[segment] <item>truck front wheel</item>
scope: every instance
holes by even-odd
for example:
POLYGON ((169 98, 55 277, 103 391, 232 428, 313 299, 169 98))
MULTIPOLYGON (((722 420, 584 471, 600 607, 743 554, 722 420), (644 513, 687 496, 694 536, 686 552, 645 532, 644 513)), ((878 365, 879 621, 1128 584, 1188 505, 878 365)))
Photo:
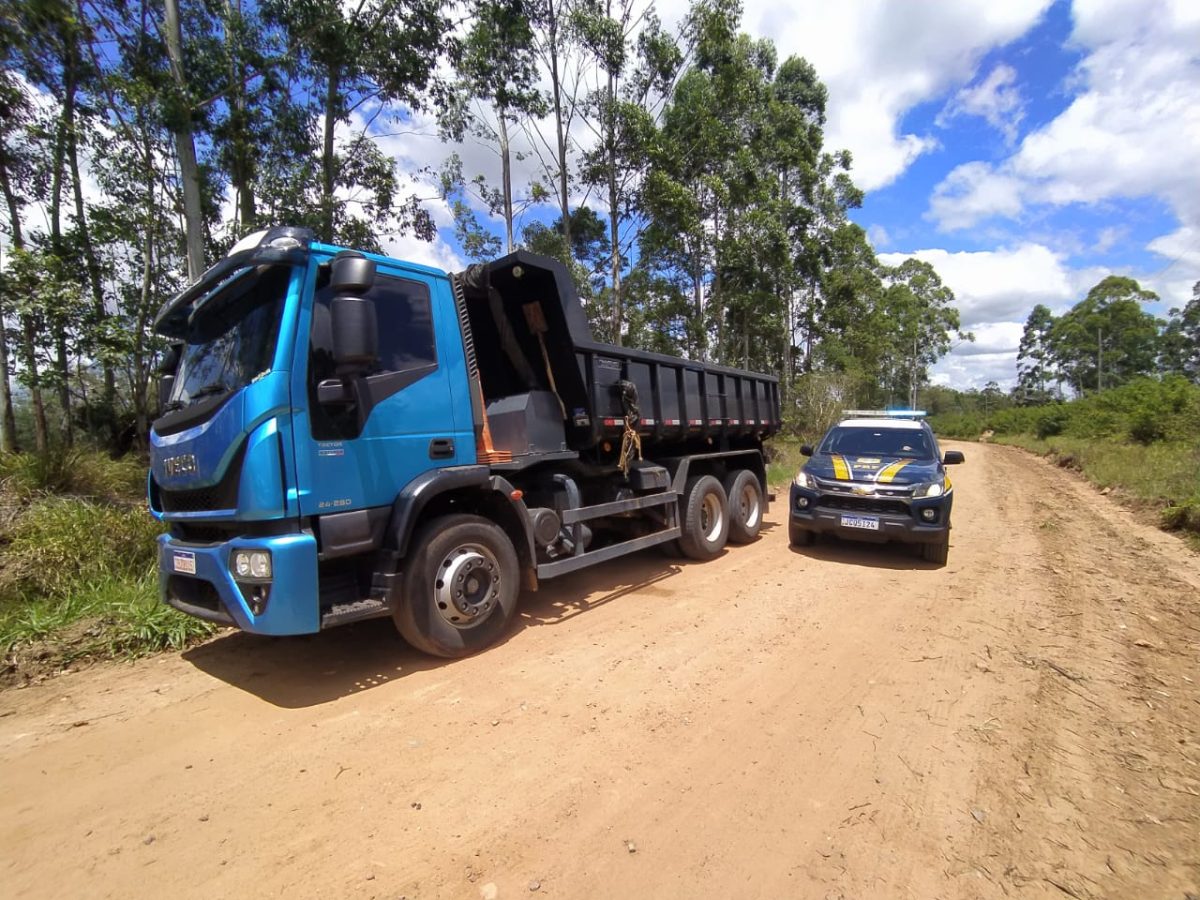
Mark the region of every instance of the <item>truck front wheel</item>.
POLYGON ((762 492, 757 476, 749 470, 741 470, 728 476, 724 485, 727 494, 730 514, 729 542, 741 544, 749 543, 757 539, 762 525, 762 492))
POLYGON ((682 515, 682 533, 678 543, 684 554, 692 559, 708 560, 716 557, 726 544, 729 532, 729 503, 721 482, 709 474, 688 480, 684 495, 682 515))
POLYGON ((415 648, 431 655, 450 658, 466 656, 490 646, 504 634, 514 612, 519 592, 517 555, 511 542, 499 525, 474 515, 450 515, 428 522, 414 539, 413 551, 403 565, 402 594, 394 606, 393 617, 400 634, 415 648))

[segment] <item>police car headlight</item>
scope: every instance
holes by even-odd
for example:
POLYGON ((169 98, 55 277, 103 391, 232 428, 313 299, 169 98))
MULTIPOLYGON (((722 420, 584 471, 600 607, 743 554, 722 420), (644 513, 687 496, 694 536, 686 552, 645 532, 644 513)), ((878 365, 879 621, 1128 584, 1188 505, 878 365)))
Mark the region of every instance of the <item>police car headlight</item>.
POLYGON ((944 488, 942 482, 931 482, 933 483, 922 484, 915 487, 912 495, 914 499, 933 498, 941 496, 944 492, 944 488))
POLYGON ((817 489, 816 480, 802 468, 797 474, 793 482, 796 487, 813 490, 817 489))

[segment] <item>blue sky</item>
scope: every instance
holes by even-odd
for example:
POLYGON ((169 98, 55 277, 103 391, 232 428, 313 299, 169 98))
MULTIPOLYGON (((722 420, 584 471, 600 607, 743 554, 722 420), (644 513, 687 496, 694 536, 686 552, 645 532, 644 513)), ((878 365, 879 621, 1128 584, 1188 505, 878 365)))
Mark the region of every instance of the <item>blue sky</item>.
MULTIPOLYGON (((1149 309, 1159 315, 1186 302, 1200 276, 1200 1, 1180 0, 948 0, 937 2, 887 0, 745 0, 743 30, 775 40, 781 59, 793 53, 809 58, 830 90, 826 147, 852 150, 855 180, 868 194, 853 218, 867 230, 883 260, 893 265, 912 255, 931 262, 956 294, 964 324, 978 340, 958 347, 934 369, 934 380, 960 388, 980 387, 990 379, 1011 386, 1022 324, 1036 302, 1063 312, 1108 273, 1130 275, 1164 298, 1149 309)), ((453 148, 409 137, 387 146, 402 170, 439 163, 453 148)), ((460 261, 448 228, 433 246, 399 239, 390 250, 450 268, 460 261)), ((468 173, 499 167, 485 148, 459 147, 468 173)), ((668 27, 684 17, 688 0, 660 0, 655 7, 668 27)), ((534 175, 528 159, 517 166, 517 179, 534 175)))

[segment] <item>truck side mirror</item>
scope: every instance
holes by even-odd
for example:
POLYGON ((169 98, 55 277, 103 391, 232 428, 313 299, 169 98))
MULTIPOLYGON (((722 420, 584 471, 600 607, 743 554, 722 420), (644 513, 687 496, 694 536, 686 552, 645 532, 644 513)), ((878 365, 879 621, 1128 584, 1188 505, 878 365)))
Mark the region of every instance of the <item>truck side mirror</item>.
POLYGON ((160 414, 167 407, 176 379, 176 374, 182 354, 182 343, 172 343, 164 354, 158 368, 160 376, 158 390, 158 409, 160 414))
POLYGON ((332 341, 332 353, 335 365, 339 371, 355 371, 369 368, 378 358, 378 332, 376 311, 373 301, 357 296, 336 296, 330 305, 332 341))
POLYGON ((800 448, 800 452, 802 456, 811 457, 813 454, 814 450, 812 446, 808 444, 803 444, 800 448))
POLYGON ((947 450, 944 455, 944 464, 949 465, 962 464, 965 460, 964 454, 960 451, 952 450, 947 450))
POLYGON ((161 376, 159 381, 158 390, 158 408, 160 415, 166 407, 173 390, 175 379, 175 375, 171 374, 161 376))

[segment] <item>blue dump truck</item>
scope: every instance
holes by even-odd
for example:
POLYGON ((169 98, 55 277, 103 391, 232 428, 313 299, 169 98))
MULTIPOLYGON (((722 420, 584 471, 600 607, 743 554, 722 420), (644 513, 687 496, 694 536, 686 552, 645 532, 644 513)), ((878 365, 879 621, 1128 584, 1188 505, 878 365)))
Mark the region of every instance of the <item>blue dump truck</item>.
POLYGON ((278 227, 249 236, 159 312, 154 327, 171 342, 161 380, 161 413, 151 428, 150 510, 167 527, 158 547, 163 602, 186 613, 262 635, 295 635, 363 619, 390 616, 408 643, 430 654, 453 657, 478 651, 503 636, 523 587, 656 545, 701 561, 758 535, 767 501, 762 442, 780 426, 778 382, 772 377, 594 342, 567 270, 557 261, 520 251, 457 274, 319 243, 306 229, 278 227))

